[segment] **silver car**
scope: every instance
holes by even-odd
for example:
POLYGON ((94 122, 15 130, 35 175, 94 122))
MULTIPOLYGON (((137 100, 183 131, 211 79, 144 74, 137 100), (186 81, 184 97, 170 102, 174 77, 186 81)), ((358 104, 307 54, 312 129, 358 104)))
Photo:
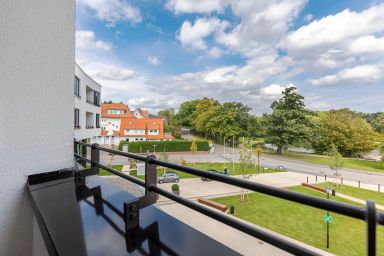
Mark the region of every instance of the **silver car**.
POLYGON ((161 184, 164 183, 173 182, 177 182, 175 183, 179 182, 179 177, 176 173, 172 172, 168 172, 170 173, 166 173, 162 175, 157 178, 157 182, 161 184))

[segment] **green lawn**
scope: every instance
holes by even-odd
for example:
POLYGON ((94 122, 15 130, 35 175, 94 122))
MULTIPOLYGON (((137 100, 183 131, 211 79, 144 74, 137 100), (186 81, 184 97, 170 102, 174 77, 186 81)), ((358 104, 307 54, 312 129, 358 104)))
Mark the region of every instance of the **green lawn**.
POLYGON ((335 192, 340 192, 340 193, 354 197, 359 199, 366 200, 371 199, 369 200, 374 200, 377 204, 384 205, 384 193, 379 192, 371 190, 354 187, 346 185, 339 185, 339 187, 337 187, 334 183, 328 182, 324 183, 320 183, 315 185, 321 187, 329 186, 333 186, 331 187, 337 191, 335 192))
MULTIPOLYGON (((99 176, 102 176, 115 175, 103 169, 99 168, 99 176)), ((112 168, 117 170, 120 171, 122 170, 123 166, 124 165, 113 165, 112 168)))
MULTIPOLYGON (((284 151, 283 155, 279 155, 272 153, 265 153, 272 157, 281 158, 285 158, 303 161, 305 162, 318 164, 329 165, 329 157, 321 155, 313 154, 297 153, 284 151)), ((379 161, 374 161, 364 160, 349 158, 345 158, 344 165, 345 168, 348 168, 362 170, 378 172, 384 172, 384 163, 379 161)))
MULTIPOLYGON (((216 201, 228 206, 232 204, 235 206, 235 216, 306 243, 319 248, 326 250, 326 224, 323 219, 326 211, 258 193, 253 193, 249 195, 249 201, 245 203, 240 203, 240 196, 236 196, 214 199, 216 201)), ((356 219, 333 213, 330 214, 334 218, 330 224, 330 252, 340 255, 365 255, 366 227, 364 222, 356 219)), ((384 227, 379 227, 378 232, 377 243, 378 249, 377 251, 378 255, 384 255, 384 227)), ((325 197, 325 194, 302 187, 292 187, 291 190, 320 197, 325 197)), ((357 204, 341 198, 331 196, 331 200, 346 202, 357 205, 357 204)))

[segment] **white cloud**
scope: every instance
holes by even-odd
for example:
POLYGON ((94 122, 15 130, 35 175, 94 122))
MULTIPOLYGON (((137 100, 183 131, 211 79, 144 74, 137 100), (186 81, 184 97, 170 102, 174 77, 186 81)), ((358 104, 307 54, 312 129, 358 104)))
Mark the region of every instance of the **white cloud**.
POLYGON ((216 47, 212 47, 208 52, 208 55, 213 58, 220 58, 222 56, 223 52, 220 48, 216 47))
POLYGON ((222 31, 228 26, 228 22, 224 21, 220 21, 219 19, 215 18, 199 18, 195 20, 193 25, 188 21, 184 21, 177 36, 183 46, 183 47, 202 50, 207 48, 207 44, 203 39, 217 32, 222 31))
POLYGON ((364 36, 357 39, 351 42, 348 47, 349 52, 353 54, 363 55, 364 54, 373 54, 384 53, 384 37, 378 38, 374 37, 376 36, 368 35, 370 36, 364 36))
POLYGON ((332 75, 328 75, 318 79, 311 79, 310 82, 314 85, 326 85, 349 84, 362 84, 374 82, 379 80, 383 78, 383 70, 376 66, 372 65, 361 65, 363 66, 358 66, 351 68, 347 68, 342 70, 337 73, 332 75))
POLYGON ((157 65, 161 64, 161 62, 157 57, 149 56, 148 56, 147 60, 149 64, 157 66, 157 65))
POLYGON ((330 15, 314 21, 307 25, 302 27, 291 33, 279 44, 291 53, 301 56, 306 55, 313 55, 324 52, 336 47, 343 48, 344 44, 351 40, 362 36, 384 31, 384 4, 374 6, 361 12, 354 12, 348 9, 334 15, 330 15))
POLYGON ((260 89, 260 94, 268 96, 280 96, 282 92, 286 87, 278 84, 271 84, 270 86, 264 87, 260 89))
POLYGON ((216 11, 217 12, 222 13, 224 10, 229 1, 225 0, 192 0, 194 1, 188 0, 169 0, 166 4, 166 8, 172 11, 177 14, 186 13, 208 13, 216 11))
POLYGON ((78 0, 78 4, 79 3, 86 6, 94 11, 98 19, 106 21, 108 26, 112 27, 116 25, 118 22, 122 22, 127 21, 134 24, 141 22, 142 19, 139 8, 134 7, 126 0, 78 0))
POLYGON ((107 51, 111 50, 112 46, 110 43, 108 43, 98 40, 96 40, 96 37, 93 31, 83 30, 79 30, 81 31, 76 31, 76 47, 77 49, 86 50, 94 50, 92 49, 103 50, 107 51))
POLYGON ((313 14, 309 13, 310 14, 305 15, 303 19, 304 21, 308 23, 312 21, 313 19, 313 14))

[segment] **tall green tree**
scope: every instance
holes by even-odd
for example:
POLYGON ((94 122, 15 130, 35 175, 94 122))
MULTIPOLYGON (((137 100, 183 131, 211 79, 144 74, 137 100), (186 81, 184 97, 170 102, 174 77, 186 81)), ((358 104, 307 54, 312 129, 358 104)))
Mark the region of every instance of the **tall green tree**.
POLYGON ((264 119, 264 123, 266 127, 266 142, 276 145, 278 154, 282 154, 283 148, 289 145, 308 145, 312 136, 312 123, 309 117, 309 111, 305 109, 304 97, 298 93, 296 87, 289 87, 283 91, 281 99, 272 103, 271 107, 273 111, 271 115, 266 115, 264 119))
POLYGON ((192 101, 187 101, 181 104, 178 112, 176 115, 177 122, 180 126, 187 127, 193 129, 194 127, 194 122, 197 116, 196 108, 199 101, 200 100, 190 100, 192 101))
POLYGON ((377 147, 375 133, 372 127, 358 114, 348 109, 342 109, 338 110, 333 110, 319 114, 318 137, 314 142, 313 145, 315 149, 321 152, 328 152, 332 149, 332 145, 336 146, 338 151, 344 156, 353 156, 359 153, 367 152, 377 147))
POLYGON ((206 137, 207 137, 209 131, 207 129, 207 123, 212 117, 215 112, 216 108, 220 105, 218 101, 210 98, 204 98, 198 102, 196 106, 196 118, 193 123, 194 125, 194 130, 198 133, 206 137))

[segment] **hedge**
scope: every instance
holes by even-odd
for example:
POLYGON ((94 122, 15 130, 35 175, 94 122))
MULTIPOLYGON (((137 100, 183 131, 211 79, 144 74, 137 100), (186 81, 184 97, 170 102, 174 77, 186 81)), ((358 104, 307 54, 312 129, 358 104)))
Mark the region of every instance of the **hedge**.
MULTIPOLYGON (((141 148, 141 152, 144 153, 148 150, 152 153, 154 149, 153 145, 157 145, 155 150, 158 152, 180 152, 191 151, 192 141, 182 140, 175 140, 173 141, 146 141, 132 142, 120 141, 119 150, 122 150, 123 145, 128 145, 129 152, 136 153, 140 153, 140 146, 141 148)), ((198 151, 209 151, 209 145, 208 141, 202 140, 196 140, 198 151)))

